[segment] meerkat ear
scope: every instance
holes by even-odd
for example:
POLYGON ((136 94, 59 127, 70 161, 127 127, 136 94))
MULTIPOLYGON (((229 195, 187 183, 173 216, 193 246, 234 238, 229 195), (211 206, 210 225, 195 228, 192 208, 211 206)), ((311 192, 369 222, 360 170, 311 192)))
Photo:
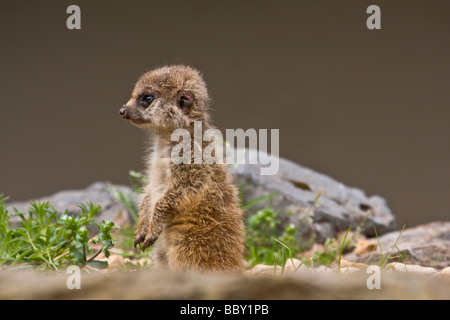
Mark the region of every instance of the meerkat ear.
POLYGON ((193 100, 192 100, 191 96, 186 94, 181 96, 178 102, 178 104, 180 108, 185 114, 189 113, 190 110, 193 104, 193 100))

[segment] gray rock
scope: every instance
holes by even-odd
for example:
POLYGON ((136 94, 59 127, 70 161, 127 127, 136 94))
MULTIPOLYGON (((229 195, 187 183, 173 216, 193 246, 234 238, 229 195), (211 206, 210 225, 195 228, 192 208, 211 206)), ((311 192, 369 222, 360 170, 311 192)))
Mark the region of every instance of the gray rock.
MULTIPOLYGON (((77 206, 81 203, 85 204, 89 202, 96 204, 101 205, 102 209, 96 218, 100 222, 106 220, 113 221, 116 216, 119 212, 127 212, 123 203, 115 196, 110 184, 103 182, 96 182, 84 189, 80 190, 73 190, 61 191, 50 196, 23 202, 19 202, 7 203, 7 208, 10 213, 14 213, 14 208, 23 213, 27 213, 30 207, 30 202, 35 201, 39 201, 43 202, 48 201, 61 215, 67 208, 67 213, 72 216, 76 216, 80 212, 80 208, 77 206)), ((136 197, 131 188, 124 186, 116 186, 120 192, 129 195, 134 198, 136 197)), ((12 223, 16 224, 18 220, 13 218, 12 223)))
MULTIPOLYGON (((346 186, 330 177, 301 166, 286 159, 280 158, 279 171, 276 175, 260 175, 261 166, 254 164, 242 164, 231 166, 231 170, 236 179, 237 184, 243 186, 243 199, 245 203, 266 195, 273 194, 271 201, 274 209, 280 211, 280 217, 284 224, 291 223, 297 226, 302 239, 314 238, 316 242, 323 242, 328 238, 336 237, 337 232, 345 230, 351 226, 356 227, 362 227, 362 232, 368 236, 374 236, 374 226, 380 235, 395 229, 395 219, 384 199, 379 196, 367 196, 362 190, 346 186), (320 192, 320 198, 315 198, 320 192)), ((252 213, 266 206, 271 202, 267 200, 251 208, 247 213, 252 213)), ((246 150, 248 162, 252 159, 256 159, 258 152, 254 150, 246 150)))
POLYGON ((375 253, 368 253, 360 257, 348 255, 346 259, 360 262, 375 263, 389 256, 393 257, 388 261, 400 261, 408 264, 419 265, 423 267, 430 267, 442 269, 450 266, 450 222, 432 222, 432 223, 421 225, 413 228, 407 229, 402 232, 398 231, 392 232, 379 237, 383 256, 381 258, 379 247, 375 253))

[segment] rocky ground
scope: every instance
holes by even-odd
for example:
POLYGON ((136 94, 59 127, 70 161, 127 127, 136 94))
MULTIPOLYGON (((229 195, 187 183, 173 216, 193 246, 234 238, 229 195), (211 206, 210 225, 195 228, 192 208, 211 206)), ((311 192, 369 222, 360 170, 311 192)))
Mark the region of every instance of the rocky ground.
POLYGON ((80 289, 69 290, 67 285, 70 275, 62 273, 57 275, 46 275, 32 271, 10 271, 0 272, 0 299, 450 299, 450 268, 437 272, 430 270, 423 270, 408 266, 396 265, 389 271, 382 271, 379 276, 379 288, 375 287, 374 273, 367 272, 364 267, 341 267, 341 270, 319 268, 312 270, 300 267, 296 272, 293 267, 286 266, 283 275, 273 273, 273 267, 265 266, 257 266, 245 275, 239 277, 204 275, 189 273, 180 274, 148 269, 137 271, 118 271, 106 274, 98 272, 81 273, 80 289))
MULTIPOLYGON (((258 165, 241 165, 231 168, 237 184, 243 186, 244 203, 269 194, 273 195, 269 203, 279 211, 282 224, 295 226, 301 239, 312 239, 311 247, 299 257, 292 258, 282 267, 259 265, 248 269, 242 277, 223 277, 190 273, 177 274, 152 268, 150 259, 144 258, 127 260, 117 251, 112 250, 112 255, 108 258, 109 268, 101 271, 87 268, 82 271, 82 290, 68 290, 66 283, 68 274, 45 275, 31 271, 17 271, 5 270, 0 273, 0 299, 54 299, 148 299, 361 299, 450 299, 450 222, 435 222, 403 230, 395 225, 395 217, 384 199, 378 196, 367 196, 362 190, 349 187, 329 177, 284 159, 280 159, 280 172, 274 176, 260 176, 258 165), (338 239, 339 244, 350 225, 354 230, 347 235, 349 242, 339 259, 326 266, 307 266, 304 261, 326 247, 326 239, 338 239), (145 265, 145 268, 128 268, 132 264, 145 265)), ((101 205, 103 209, 98 219, 113 220, 120 225, 131 222, 130 217, 123 204, 116 197, 108 184, 97 182, 83 190, 63 191, 40 200, 49 200, 59 212, 67 208, 70 215, 78 212, 77 204, 90 201, 101 205)), ((10 203, 8 208, 26 212, 30 201, 20 203, 10 203)), ((137 198, 130 188, 121 185, 120 191, 132 198, 137 198)), ((262 202, 248 210, 249 215, 269 204, 262 202)), ((248 158, 257 157, 256 153, 248 152, 248 158)))

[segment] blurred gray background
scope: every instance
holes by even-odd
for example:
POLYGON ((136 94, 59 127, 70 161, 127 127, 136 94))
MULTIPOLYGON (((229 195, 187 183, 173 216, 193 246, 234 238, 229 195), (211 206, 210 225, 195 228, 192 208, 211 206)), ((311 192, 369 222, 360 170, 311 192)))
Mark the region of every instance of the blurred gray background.
POLYGON ((82 188, 97 180, 128 184, 128 171, 143 169, 144 134, 118 116, 119 107, 128 100, 135 81, 143 72, 162 65, 180 63, 192 65, 202 71, 213 99, 213 118, 220 129, 280 128, 280 155, 346 183, 384 197, 398 218, 398 224, 411 226, 434 220, 448 220, 450 203, 450 2, 441 0, 349 1, 60 1, 51 0, 2 2, 0 12, 0 80, 0 192, 14 200, 24 200, 50 194, 64 188, 82 188), (366 29, 366 9, 371 3, 381 6, 382 30, 366 29), (66 9, 71 3, 81 6, 81 30, 71 31, 66 28, 66 9))

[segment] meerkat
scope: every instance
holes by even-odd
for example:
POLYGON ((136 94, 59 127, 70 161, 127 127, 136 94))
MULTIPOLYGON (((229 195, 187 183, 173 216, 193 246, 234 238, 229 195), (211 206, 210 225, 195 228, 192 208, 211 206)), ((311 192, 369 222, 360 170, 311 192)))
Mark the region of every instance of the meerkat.
POLYGON ((238 193, 226 164, 215 163, 211 164, 175 164, 171 159, 172 148, 179 142, 171 140, 171 134, 175 129, 182 128, 193 134, 195 121, 202 121, 202 132, 213 127, 209 110, 210 100, 205 82, 198 71, 188 66, 179 65, 160 68, 143 74, 136 83, 130 99, 119 111, 121 117, 130 121, 133 125, 150 132, 151 148, 147 164, 147 182, 140 202, 138 227, 135 235, 134 246, 141 245, 143 250, 155 244, 152 253, 152 259, 157 265, 180 271, 187 270, 201 272, 240 273, 244 268, 244 256, 245 252, 243 214, 239 201, 238 193))

